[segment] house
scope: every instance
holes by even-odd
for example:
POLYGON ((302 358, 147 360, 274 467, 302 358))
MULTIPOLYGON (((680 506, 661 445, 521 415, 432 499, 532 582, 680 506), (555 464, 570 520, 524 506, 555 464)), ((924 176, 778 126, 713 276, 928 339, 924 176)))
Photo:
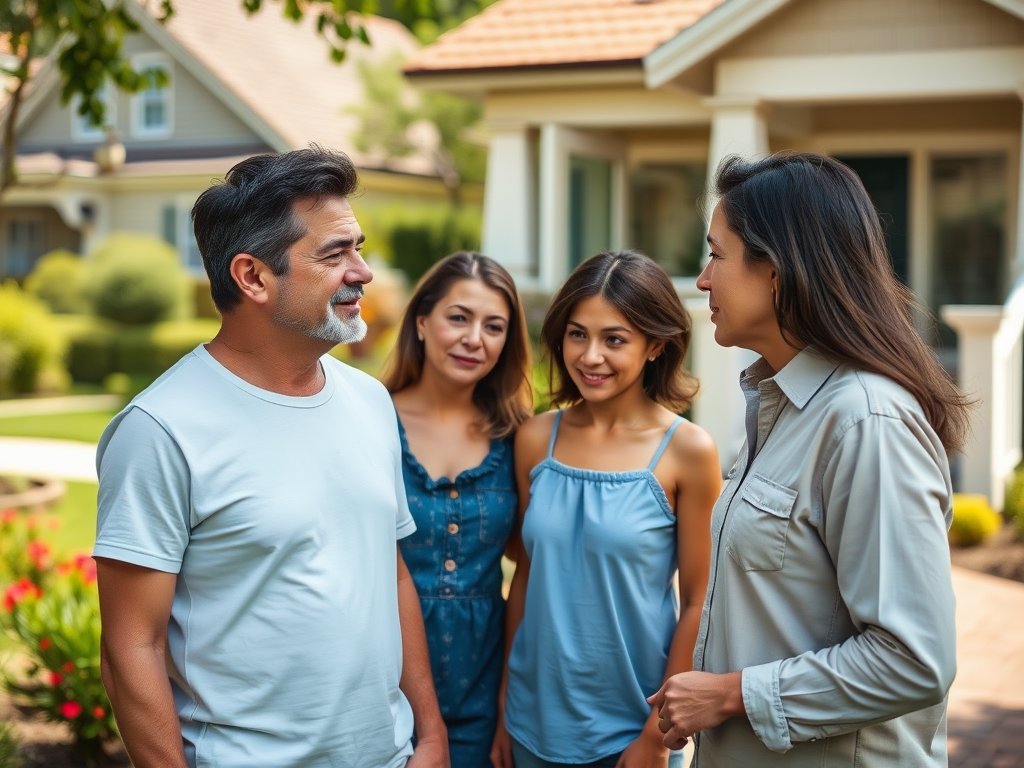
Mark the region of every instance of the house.
POLYGON ((142 30, 124 39, 124 52, 136 69, 159 69, 170 75, 169 85, 132 95, 110 88, 105 94, 109 124, 118 138, 108 146, 108 132, 76 114, 77 102, 61 105, 59 75, 51 60, 43 63, 22 105, 17 125, 19 184, 5 193, 0 214, 0 276, 26 276, 40 255, 58 247, 84 253, 113 230, 130 230, 152 234, 174 245, 188 269, 203 273, 191 226, 190 211, 197 195, 241 159, 256 153, 304 148, 313 142, 347 152, 359 169, 364 194, 355 201, 357 212, 388 204, 443 205, 450 193, 438 177, 427 151, 397 160, 360 154, 352 144, 359 119, 348 109, 364 100, 357 63, 413 53, 419 44, 398 22, 372 16, 366 19, 372 47, 353 42, 341 67, 330 60, 328 44, 316 33, 314 17, 296 23, 284 18, 277 6, 248 17, 238 0, 175 0, 176 15, 161 25, 138 4, 126 4, 142 30))
POLYGON ((885 218, 894 268, 923 304, 943 319, 936 329, 924 328, 940 355, 978 400, 972 442, 955 466, 959 488, 986 493, 998 508, 1005 478, 1021 457, 1021 332, 1024 325, 1022 124, 1024 87, 1024 3, 1019 0, 501 0, 415 55, 405 70, 418 85, 483 96, 490 139, 483 249, 509 267, 524 288, 549 292, 585 257, 603 248, 638 247, 658 259, 675 278, 696 322, 692 365, 704 385, 693 416, 716 437, 725 462, 731 462, 743 433, 743 406, 736 380, 749 355, 714 345, 705 301, 693 285, 704 253, 704 225, 699 210, 707 180, 727 154, 755 156, 781 150, 810 150, 836 156, 856 169, 885 218))

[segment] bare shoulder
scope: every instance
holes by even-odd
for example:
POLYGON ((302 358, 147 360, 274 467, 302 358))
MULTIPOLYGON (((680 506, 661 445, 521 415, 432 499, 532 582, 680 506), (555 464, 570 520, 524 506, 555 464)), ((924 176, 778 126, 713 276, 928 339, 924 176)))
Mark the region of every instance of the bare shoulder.
POLYGON ((551 433, 554 423, 554 418, 557 411, 551 411, 530 417, 518 427, 515 437, 515 453, 517 465, 533 466, 540 462, 546 455, 551 433))
POLYGON ((677 456, 682 459, 701 462, 712 460, 717 461, 718 456, 717 447, 713 439, 708 432, 701 427, 685 419, 674 432, 670 441, 669 449, 677 456))

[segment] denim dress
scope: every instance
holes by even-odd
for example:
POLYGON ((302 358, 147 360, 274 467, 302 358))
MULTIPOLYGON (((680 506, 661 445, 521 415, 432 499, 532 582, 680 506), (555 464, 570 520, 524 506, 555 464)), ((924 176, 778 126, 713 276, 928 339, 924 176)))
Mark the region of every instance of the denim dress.
POLYGON ((518 506, 514 480, 512 438, 492 441, 487 455, 479 466, 462 472, 454 479, 432 479, 410 451, 404 428, 399 420, 403 457, 403 472, 409 507, 417 527, 416 533, 400 540, 401 552, 414 580, 421 602, 433 677, 442 716, 447 726, 452 768, 487 768, 497 717, 497 698, 503 657, 504 607, 500 561, 515 521, 518 506))

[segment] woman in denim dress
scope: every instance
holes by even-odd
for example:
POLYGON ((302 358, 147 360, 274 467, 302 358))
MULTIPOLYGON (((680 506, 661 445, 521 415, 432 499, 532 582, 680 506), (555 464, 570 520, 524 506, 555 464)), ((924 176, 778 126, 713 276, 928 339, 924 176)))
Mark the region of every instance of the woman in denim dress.
POLYGON ((500 265, 482 254, 458 251, 437 263, 418 283, 404 315, 385 381, 396 406, 403 449, 403 472, 410 509, 418 529, 399 544, 420 595, 435 686, 447 729, 452 768, 487 768, 496 725, 504 640, 504 605, 500 562, 516 529, 517 498, 513 468, 512 433, 531 412, 530 351, 521 300, 511 277, 500 265))

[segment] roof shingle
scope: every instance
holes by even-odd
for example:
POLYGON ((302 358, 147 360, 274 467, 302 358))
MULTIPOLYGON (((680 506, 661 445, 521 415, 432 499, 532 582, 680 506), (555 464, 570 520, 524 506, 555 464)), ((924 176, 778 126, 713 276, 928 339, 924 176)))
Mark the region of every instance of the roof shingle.
POLYGON ((406 66, 405 72, 443 72, 612 63, 638 61, 657 47, 697 21, 726 0, 501 0, 447 34, 414 56, 406 66))

